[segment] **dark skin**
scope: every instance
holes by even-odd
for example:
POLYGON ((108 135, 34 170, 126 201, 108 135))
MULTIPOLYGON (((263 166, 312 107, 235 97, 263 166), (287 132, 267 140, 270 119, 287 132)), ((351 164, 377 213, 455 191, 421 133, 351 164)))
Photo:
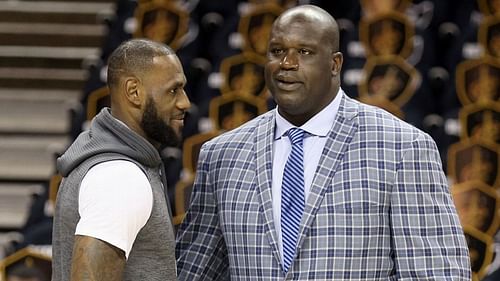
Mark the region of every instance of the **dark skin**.
POLYGON ((73 251, 71 274, 71 280, 101 280, 118 281, 122 280, 123 273, 126 261, 125 258, 125 253, 121 250, 107 243, 92 237, 76 235, 73 251))
POLYGON ((336 22, 330 15, 314 6, 308 5, 302 5, 286 11, 274 22, 271 34, 267 53, 268 61, 265 67, 266 84, 278 105, 278 111, 286 119, 295 126, 301 126, 327 106, 335 98, 340 86, 340 72, 343 60, 342 54, 338 50, 339 34, 336 22))
POLYGON ((147 134, 141 126, 141 123, 148 99, 152 99, 154 105, 159 115, 163 118, 163 122, 173 128, 180 137, 185 112, 190 106, 190 102, 183 88, 187 82, 180 62, 175 55, 154 57, 152 68, 137 75, 130 74, 124 76, 116 89, 111 89, 111 105, 112 115, 126 124, 130 128, 146 139, 156 147, 158 148, 162 145, 147 134))
MULTIPOLYGON (((124 123, 131 129, 146 139, 158 149, 162 144, 149 136, 141 126, 141 122, 148 102, 152 103, 161 121, 173 129, 180 138, 185 111, 190 107, 190 102, 183 88, 186 83, 186 79, 179 60, 176 55, 156 56, 149 70, 141 72, 141 75, 125 74, 120 80, 116 88, 111 88, 111 101, 112 115, 124 123)), ((124 251, 112 245, 93 237, 76 235, 74 241, 71 275, 71 281, 78 281, 89 280, 96 281, 118 281, 122 280, 126 262, 124 251)))

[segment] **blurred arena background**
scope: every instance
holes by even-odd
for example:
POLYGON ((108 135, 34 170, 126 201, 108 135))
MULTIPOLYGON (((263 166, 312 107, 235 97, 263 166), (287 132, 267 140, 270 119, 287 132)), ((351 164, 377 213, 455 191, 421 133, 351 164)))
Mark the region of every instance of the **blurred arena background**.
POLYGON ((50 281, 51 236, 53 205, 60 179, 55 169, 55 160, 79 133, 88 126, 88 121, 109 101, 106 87, 106 58, 122 41, 135 37, 144 37, 166 43, 177 50, 188 80, 186 91, 193 105, 186 120, 184 131, 185 141, 182 148, 167 147, 161 151, 168 175, 169 194, 176 224, 180 223, 188 205, 199 149, 204 142, 225 131, 229 130, 274 107, 264 85, 263 74, 267 41, 273 20, 286 8, 302 4, 313 4, 323 7, 337 19, 341 32, 341 50, 344 55, 342 86, 348 95, 383 108, 429 133, 437 143, 454 200, 468 241, 475 280, 500 280, 500 180, 499 176, 500 164, 500 0, 312 0, 308 1, 210 0, 0 0, 0 281, 20 271, 50 281))

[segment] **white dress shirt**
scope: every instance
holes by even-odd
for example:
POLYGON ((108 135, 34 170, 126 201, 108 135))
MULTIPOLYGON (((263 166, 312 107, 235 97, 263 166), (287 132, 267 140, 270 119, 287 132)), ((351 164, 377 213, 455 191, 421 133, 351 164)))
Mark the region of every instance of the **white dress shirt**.
MULTIPOLYGON (((304 156, 304 181, 305 185, 304 189, 305 201, 307 201, 313 178, 326 142, 328 133, 332 126, 340 105, 341 98, 344 93, 340 88, 339 91, 334 99, 331 103, 300 127, 305 131, 303 146, 304 156)), ((282 234, 281 231, 281 188, 285 164, 291 151, 291 143, 288 137, 285 133, 291 128, 296 127, 279 114, 277 106, 276 109, 276 119, 275 136, 273 144, 273 158, 272 181, 273 215, 278 241, 278 245, 282 261, 283 259, 282 234)))

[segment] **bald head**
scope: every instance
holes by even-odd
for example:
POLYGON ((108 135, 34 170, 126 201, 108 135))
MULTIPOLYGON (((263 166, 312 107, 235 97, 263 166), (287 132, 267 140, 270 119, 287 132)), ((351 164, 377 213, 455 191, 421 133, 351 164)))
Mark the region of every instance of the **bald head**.
POLYGON ((111 55, 108 60, 108 69, 107 75, 108 83, 111 93, 113 93, 113 89, 118 86, 120 77, 123 77, 132 75, 138 77, 140 77, 150 69, 153 63, 153 59, 157 57, 176 54, 170 47, 163 44, 144 39, 132 39, 121 44, 111 55))
POLYGON ((268 61, 265 66, 265 73, 266 85, 278 106, 278 111, 283 117, 296 126, 302 125, 328 105, 334 98, 339 90, 340 84, 340 73, 343 60, 342 55, 339 51, 339 34, 338 27, 332 16, 320 8, 310 5, 304 5, 287 10, 278 17, 273 25, 269 40, 267 55, 268 61))
POLYGON ((273 27, 280 26, 286 26, 293 22, 312 23, 316 26, 318 31, 322 31, 324 36, 325 42, 330 45, 333 51, 339 51, 339 32, 338 25, 334 18, 327 12, 321 8, 313 5, 300 5, 287 10, 280 15, 274 23, 273 27))

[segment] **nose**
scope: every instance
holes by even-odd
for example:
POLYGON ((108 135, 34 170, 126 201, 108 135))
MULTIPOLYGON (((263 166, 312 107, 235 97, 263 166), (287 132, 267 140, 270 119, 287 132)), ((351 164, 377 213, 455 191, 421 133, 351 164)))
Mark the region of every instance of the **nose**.
POLYGON ((184 111, 190 108, 191 106, 191 104, 187 95, 185 91, 183 89, 182 92, 180 96, 178 96, 176 103, 177 108, 178 108, 184 111))
POLYGON ((280 62, 280 67, 283 69, 287 70, 298 69, 298 58, 296 52, 292 51, 294 50, 289 50, 283 57, 280 62))

